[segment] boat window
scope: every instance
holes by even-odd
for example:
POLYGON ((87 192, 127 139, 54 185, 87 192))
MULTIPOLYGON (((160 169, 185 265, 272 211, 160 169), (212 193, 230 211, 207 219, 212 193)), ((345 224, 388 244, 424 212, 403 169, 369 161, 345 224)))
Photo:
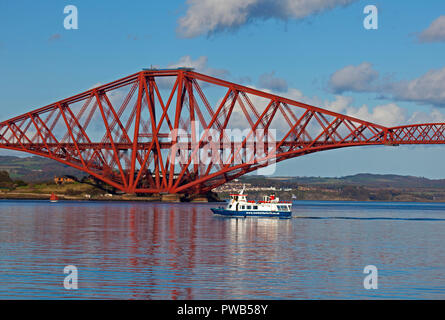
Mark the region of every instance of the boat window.
POLYGON ((246 206, 246 209, 249 210, 251 209, 251 206, 246 206))
POLYGON ((240 209, 244 209, 245 207, 246 206, 242 205, 241 204, 240 209))
POLYGON ((258 206, 253 206, 253 209, 256 210, 258 209, 258 206))

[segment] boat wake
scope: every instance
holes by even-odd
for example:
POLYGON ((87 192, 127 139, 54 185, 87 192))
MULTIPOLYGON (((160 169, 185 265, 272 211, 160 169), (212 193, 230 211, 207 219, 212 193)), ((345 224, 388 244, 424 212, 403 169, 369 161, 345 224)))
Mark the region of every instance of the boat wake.
POLYGON ((294 216, 294 218, 303 219, 311 219, 328 220, 332 219, 343 220, 389 220, 410 221, 445 221, 445 219, 439 218, 407 218, 385 217, 340 217, 342 216, 336 217, 337 216, 331 217, 316 217, 298 216, 294 216))

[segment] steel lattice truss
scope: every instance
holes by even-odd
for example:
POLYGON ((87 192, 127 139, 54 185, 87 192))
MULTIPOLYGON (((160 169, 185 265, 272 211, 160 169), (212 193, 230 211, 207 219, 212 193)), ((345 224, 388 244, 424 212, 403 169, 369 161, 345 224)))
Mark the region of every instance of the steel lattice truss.
POLYGON ((0 147, 34 154, 50 158, 83 171, 126 193, 183 193, 194 194, 203 193, 247 173, 280 161, 314 152, 349 146, 413 144, 444 144, 445 124, 426 124, 389 128, 250 88, 197 73, 187 69, 170 70, 145 70, 132 75, 0 123, 0 147), (242 130, 242 139, 233 139, 226 132, 235 129, 242 130), (207 162, 201 159, 202 154, 207 155, 207 162))

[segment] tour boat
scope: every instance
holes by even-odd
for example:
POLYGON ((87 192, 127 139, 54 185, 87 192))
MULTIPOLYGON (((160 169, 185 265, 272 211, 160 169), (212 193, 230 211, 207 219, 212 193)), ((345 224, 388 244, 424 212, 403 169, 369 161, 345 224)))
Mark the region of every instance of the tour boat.
POLYGON ((292 203, 288 201, 281 201, 275 195, 265 196, 262 201, 248 201, 247 196, 244 192, 244 188, 239 194, 230 194, 231 199, 230 200, 226 207, 212 208, 211 209, 214 214, 226 216, 239 216, 244 217, 251 216, 274 217, 287 218, 292 216, 292 203))
POLYGON ((55 203, 53 202, 58 202, 58 198, 56 194, 52 193, 50 197, 50 202, 55 203))

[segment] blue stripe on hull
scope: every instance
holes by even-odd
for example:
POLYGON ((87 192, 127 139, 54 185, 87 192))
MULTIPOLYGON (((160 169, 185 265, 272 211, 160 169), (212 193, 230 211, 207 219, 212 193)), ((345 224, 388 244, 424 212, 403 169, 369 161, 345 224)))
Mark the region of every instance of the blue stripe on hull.
POLYGON ((221 208, 211 208, 212 212, 215 214, 227 216, 245 217, 250 216, 272 217, 291 217, 292 212, 288 211, 251 211, 247 210, 241 211, 228 210, 221 208))

